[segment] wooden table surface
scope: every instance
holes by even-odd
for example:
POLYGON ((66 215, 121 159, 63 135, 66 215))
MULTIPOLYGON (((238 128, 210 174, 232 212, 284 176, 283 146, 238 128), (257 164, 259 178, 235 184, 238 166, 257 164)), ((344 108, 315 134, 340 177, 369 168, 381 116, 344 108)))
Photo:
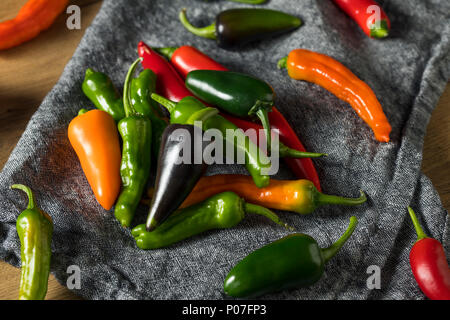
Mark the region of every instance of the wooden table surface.
MULTIPOLYGON (((86 28, 90 23, 100 7, 102 1, 88 0, 71 1, 81 7, 81 18, 82 26, 81 30, 69 30, 66 26, 66 14, 61 15, 52 27, 37 38, 18 47, 0 53, 0 168, 2 168, 25 128, 28 121, 39 105, 46 94, 56 83, 64 67, 73 54, 86 28)), ((432 181, 439 193, 445 209, 450 209, 450 85, 448 85, 435 110, 428 126, 423 155, 423 171, 432 181)), ((20 270, 0 260, 0 299, 17 299, 18 293, 20 270)), ((60 285, 51 274, 46 299, 80 299, 61 284, 60 285)), ((26 0, 2 0, 0 6, 0 21, 14 17, 26 0)))

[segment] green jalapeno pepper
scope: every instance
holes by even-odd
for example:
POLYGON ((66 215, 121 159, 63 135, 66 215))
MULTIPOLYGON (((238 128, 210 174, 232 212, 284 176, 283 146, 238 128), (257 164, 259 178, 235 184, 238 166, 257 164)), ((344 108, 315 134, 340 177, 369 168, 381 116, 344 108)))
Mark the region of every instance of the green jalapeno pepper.
POLYGON ((352 234, 358 222, 356 217, 351 217, 349 226, 343 235, 333 244, 327 248, 320 248, 315 239, 305 234, 298 233, 289 235, 283 238, 265 246, 251 253, 236 265, 229 273, 224 282, 224 290, 226 294, 235 297, 253 297, 286 289, 304 287, 311 285, 318 281, 323 275, 325 265, 341 248, 352 234))
POLYGON ((151 159, 152 124, 148 117, 137 112, 132 105, 130 92, 131 82, 131 78, 137 65, 142 59, 140 58, 133 63, 128 72, 124 85, 123 101, 126 117, 121 120, 118 125, 118 129, 123 141, 122 157, 120 170, 123 187, 116 203, 114 212, 115 216, 123 226, 128 227, 132 220, 137 207, 139 203, 150 173, 151 159))
POLYGON ((266 134, 267 150, 270 150, 271 139, 270 122, 269 124, 268 114, 272 109, 274 103, 275 95, 270 85, 263 81, 254 77, 240 73, 227 71, 205 70, 195 70, 188 73, 185 80, 186 87, 196 96, 208 103, 214 105, 223 110, 235 116, 246 118, 256 115, 260 119, 266 134))
POLYGON ((146 116, 150 119, 152 126, 152 151, 154 160, 158 158, 161 142, 161 138, 164 130, 167 126, 167 121, 163 119, 163 115, 158 104, 151 97, 152 93, 156 92, 156 84, 157 76, 151 69, 145 69, 140 73, 138 77, 132 79, 130 92, 132 105, 137 112, 146 116))
POLYGON ((21 245, 21 272, 19 296, 19 300, 44 300, 47 291, 51 257, 51 245, 53 229, 53 224, 50 216, 36 206, 33 194, 29 187, 19 184, 15 184, 10 187, 14 189, 19 189, 23 191, 27 194, 29 202, 27 208, 19 216, 16 222, 16 226, 21 245))
POLYGON ((136 241, 138 247, 142 249, 155 249, 165 247, 208 230, 230 228, 238 224, 244 217, 246 213, 257 214, 265 216, 274 222, 288 228, 293 229, 280 221, 277 215, 268 209, 260 206, 247 203, 235 193, 231 192, 223 192, 209 198, 202 202, 176 212, 172 215, 153 231, 148 233, 144 224, 138 225, 132 230, 132 234, 136 241))
POLYGON ((179 18, 184 27, 195 35, 209 39, 217 40, 218 46, 227 49, 240 46, 252 41, 268 38, 298 28, 302 23, 300 19, 294 16, 276 10, 253 8, 238 8, 223 11, 217 15, 215 22, 208 26, 199 28, 192 25, 188 20, 186 16, 186 8, 179 13, 179 18))
MULTIPOLYGON (((268 175, 261 172, 263 168, 267 170, 270 168, 270 160, 263 152, 259 152, 258 147, 252 143, 245 133, 232 123, 219 115, 215 115, 202 122, 203 130, 214 129, 218 129, 221 133, 225 140, 229 137, 226 130, 232 130, 235 134, 236 139, 229 140, 228 143, 234 145, 236 153, 241 152, 245 155, 245 165, 253 179, 255 185, 261 188, 268 185, 270 179, 268 175)), ((156 94, 150 96, 169 110, 170 114, 170 122, 178 124, 189 124, 191 117, 197 112, 208 108, 197 99, 191 96, 186 97, 176 103, 156 94)))
POLYGON ((87 97, 92 101, 97 108, 110 114, 114 119, 117 122, 125 117, 125 113, 122 99, 121 99, 120 95, 110 79, 106 74, 92 70, 93 69, 87 68, 84 80, 82 84, 82 90, 87 97))

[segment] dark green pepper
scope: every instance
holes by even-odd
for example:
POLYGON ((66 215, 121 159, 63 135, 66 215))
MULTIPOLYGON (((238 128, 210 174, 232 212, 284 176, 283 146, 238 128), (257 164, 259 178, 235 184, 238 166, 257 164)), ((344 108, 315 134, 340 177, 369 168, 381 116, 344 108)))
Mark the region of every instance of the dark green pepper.
POLYGON ((133 63, 128 72, 124 85, 123 101, 126 117, 121 120, 117 126, 123 141, 123 145, 121 167, 120 171, 123 185, 121 192, 115 206, 115 216, 123 226, 128 227, 131 223, 145 187, 149 176, 151 163, 151 153, 152 127, 151 122, 148 117, 137 112, 132 105, 130 92, 131 82, 131 78, 137 65, 142 59, 140 58, 133 63))
POLYGON ((223 110, 233 115, 244 118, 256 115, 260 119, 266 134, 267 146, 267 150, 270 150, 271 140, 271 134, 268 114, 272 109, 274 103, 275 95, 270 85, 263 81, 254 77, 245 74, 227 71, 205 70, 195 70, 188 73, 185 80, 186 87, 196 96, 208 103, 214 105, 223 110))
POLYGON ((92 101, 97 108, 110 114, 114 119, 117 122, 125 117, 125 113, 122 99, 121 99, 120 95, 110 79, 106 74, 92 70, 89 67, 86 71, 85 78, 82 84, 82 90, 87 97, 92 101))
POLYGON ((51 252, 51 245, 53 229, 53 224, 50 216, 36 206, 33 194, 29 187, 19 184, 15 184, 10 187, 14 189, 19 189, 23 191, 27 194, 29 200, 27 209, 20 214, 16 222, 16 226, 21 245, 21 272, 19 296, 19 300, 43 300, 47 292, 49 274, 50 270, 51 252))
POLYGON ((176 212, 172 215, 156 229, 152 232, 148 232, 144 224, 138 225, 132 230, 132 234, 136 241, 138 247, 142 249, 155 249, 165 247, 208 230, 230 228, 238 224, 244 217, 246 213, 257 214, 265 216, 274 222, 288 228, 291 228, 279 220, 277 215, 268 209, 257 205, 247 203, 235 193, 231 192, 223 192, 209 198, 202 202, 176 212))
POLYGON ((145 69, 140 73, 138 77, 131 80, 131 87, 130 92, 132 105, 137 112, 146 116, 149 118, 152 124, 152 150, 155 161, 158 157, 161 142, 161 138, 164 130, 167 126, 167 121, 163 119, 163 115, 158 104, 151 97, 152 93, 156 92, 156 82, 157 78, 155 73, 149 69, 145 69))
MULTIPOLYGON (((258 147, 252 143, 245 133, 232 123, 219 115, 215 115, 202 122, 203 130, 214 129, 218 129, 221 133, 225 141, 229 136, 226 130, 232 130, 235 134, 236 139, 224 142, 233 144, 235 148, 235 154, 242 152, 245 154, 245 165, 253 179, 255 185, 261 188, 268 185, 270 179, 268 174, 261 173, 264 168, 268 172, 271 165, 270 160, 263 152, 260 152, 258 147)), ((205 105, 195 98, 191 96, 186 97, 176 103, 156 94, 152 94, 151 98, 165 106, 170 113, 170 119, 171 123, 184 124, 189 124, 194 114, 203 110, 208 109, 205 105)))
POLYGON ((188 20, 186 16, 186 9, 182 10, 179 15, 179 19, 185 28, 194 34, 201 37, 217 40, 218 45, 223 48, 227 49, 246 44, 252 41, 268 38, 298 28, 302 23, 300 19, 296 17, 276 10, 253 8, 242 8, 238 9, 232 9, 226 10, 217 15, 215 22, 206 27, 198 28, 193 26, 188 20))
POLYGON ((229 273, 224 282, 224 290, 226 294, 235 297, 254 297, 269 293, 286 289, 304 287, 312 285, 320 279, 324 271, 325 264, 338 252, 352 234, 358 222, 356 217, 351 217, 349 226, 345 232, 336 243, 327 248, 320 248, 315 239, 305 234, 298 233, 289 235, 283 238, 265 246, 251 253, 236 265, 229 273))

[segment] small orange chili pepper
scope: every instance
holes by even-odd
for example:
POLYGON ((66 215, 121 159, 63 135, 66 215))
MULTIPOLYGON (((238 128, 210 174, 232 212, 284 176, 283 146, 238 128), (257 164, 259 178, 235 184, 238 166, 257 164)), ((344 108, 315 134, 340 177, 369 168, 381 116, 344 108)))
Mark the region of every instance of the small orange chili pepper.
POLYGON ((29 0, 20 10, 15 18, 0 23, 0 50, 7 49, 21 44, 34 38, 42 31, 50 27, 59 15, 66 7, 69 1, 67 0, 29 0))
POLYGON ((290 52, 288 56, 278 61, 278 68, 287 68, 289 76, 294 79, 308 81, 319 85, 328 90, 342 100, 350 104, 357 113, 372 129, 377 140, 381 142, 389 142, 389 135, 391 131, 391 127, 383 111, 382 107, 371 88, 357 77, 347 68, 339 62, 329 56, 303 49, 295 49, 290 52))
POLYGON ((81 166, 97 200, 103 208, 107 210, 111 209, 119 193, 121 184, 120 171, 121 153, 117 128, 114 120, 111 115, 101 110, 93 110, 89 111, 82 109, 77 116, 70 123, 68 129, 68 134, 69 140, 77 155, 80 161, 81 166))
MULTIPOLYGON (((247 201, 247 202, 264 206, 268 208, 295 212, 301 214, 308 214, 315 210, 318 206, 327 204, 348 205, 357 205, 366 202, 366 197, 362 190, 359 198, 347 198, 331 195, 327 195, 319 192, 311 181, 303 179, 299 180, 279 180, 271 179, 268 187, 259 188, 255 185, 251 177, 246 175, 224 174, 219 175, 209 176, 202 177, 180 207, 184 208, 200 202, 218 193, 229 191, 234 192, 247 201)), ((151 199, 153 193, 153 189, 148 189, 148 195, 151 199)))

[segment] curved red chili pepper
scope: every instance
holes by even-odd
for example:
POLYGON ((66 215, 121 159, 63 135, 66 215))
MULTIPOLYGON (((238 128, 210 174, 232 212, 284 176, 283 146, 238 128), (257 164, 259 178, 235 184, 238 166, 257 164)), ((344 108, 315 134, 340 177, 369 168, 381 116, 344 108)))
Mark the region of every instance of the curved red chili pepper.
POLYGON ((390 21, 388 17, 379 4, 372 0, 333 0, 345 13, 358 23, 361 28, 369 37, 378 38, 382 38, 387 37, 390 29, 390 21), (376 17, 376 12, 370 9, 371 6, 375 6, 379 8, 379 21, 376 17))
POLYGON ((170 100, 177 102, 187 96, 193 96, 191 92, 185 87, 184 81, 169 62, 141 41, 138 45, 138 55, 143 58, 142 64, 143 68, 152 70, 157 75, 157 92, 170 100))
POLYGON ((414 225, 418 237, 414 245, 411 250, 409 255, 411 268, 415 278, 419 286, 423 292, 429 299, 436 300, 450 300, 450 270, 442 244, 436 240, 427 236, 422 229, 412 208, 408 207, 409 213, 414 225))
MULTIPOLYGON (((191 71, 196 70, 208 70, 227 71, 228 69, 209 57, 205 54, 194 47, 190 46, 182 46, 178 48, 165 48, 155 49, 169 59, 177 71, 184 77, 191 71)), ((305 152, 306 150, 294 131, 282 114, 273 106, 272 112, 269 112, 269 119, 272 129, 276 130, 280 136, 280 141, 288 147, 305 152)), ((317 172, 311 159, 309 158, 283 158, 297 177, 301 178, 305 178, 313 182, 317 189, 321 191, 320 181, 317 172)), ((248 129, 262 129, 261 125, 248 121, 228 115, 221 114, 230 121, 245 131, 248 129)))

